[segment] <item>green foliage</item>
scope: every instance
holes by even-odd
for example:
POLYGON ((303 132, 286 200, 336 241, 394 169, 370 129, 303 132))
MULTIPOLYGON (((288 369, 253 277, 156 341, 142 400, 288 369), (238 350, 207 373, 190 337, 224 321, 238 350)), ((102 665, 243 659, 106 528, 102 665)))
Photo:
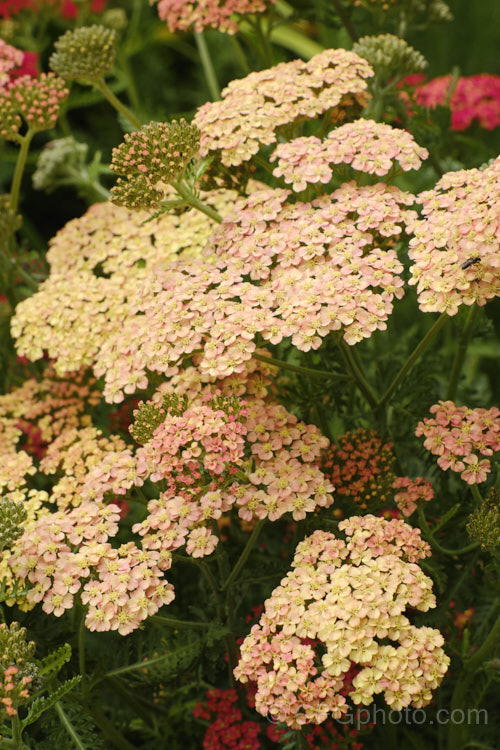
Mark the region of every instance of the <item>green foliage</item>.
POLYGON ((31 703, 26 717, 22 721, 20 726, 24 729, 31 724, 38 720, 47 710, 51 708, 60 700, 77 686, 81 680, 81 676, 77 675, 62 684, 47 696, 37 697, 31 703))

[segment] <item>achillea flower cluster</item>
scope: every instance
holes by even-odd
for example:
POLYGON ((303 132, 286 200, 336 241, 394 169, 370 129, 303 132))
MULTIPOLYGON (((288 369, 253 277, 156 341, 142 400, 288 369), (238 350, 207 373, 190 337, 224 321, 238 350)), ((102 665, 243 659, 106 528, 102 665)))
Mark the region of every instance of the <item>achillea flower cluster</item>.
MULTIPOLYGON (((59 378, 50 365, 45 370, 41 380, 31 378, 25 381, 20 387, 0 396, 0 422, 5 428, 9 425, 24 431, 28 425, 40 431, 41 441, 48 443, 69 429, 79 428, 90 424, 90 411, 101 401, 101 393, 95 386, 95 380, 84 370, 68 373, 66 378, 59 378)), ((10 444, 15 445, 18 439, 13 439, 10 444)))
POLYGON ((425 437, 424 447, 438 457, 437 463, 443 471, 450 469, 460 474, 461 478, 469 484, 483 483, 491 469, 491 461, 483 456, 491 456, 500 450, 500 410, 495 407, 488 409, 481 408, 471 409, 465 406, 459 407, 452 401, 441 401, 431 407, 430 412, 436 416, 420 421, 414 434, 425 437))
POLYGON ((433 108, 438 105, 449 106, 451 113, 451 129, 459 131, 464 130, 471 126, 475 119, 482 128, 490 130, 500 126, 500 76, 492 74, 481 74, 460 77, 451 91, 453 76, 449 74, 431 80, 416 87, 414 91, 415 100, 420 104, 433 108))
POLYGON ((431 582, 416 563, 431 552, 418 531, 399 520, 388 521, 370 515, 363 517, 353 517, 338 524, 346 536, 346 541, 320 529, 298 545, 290 571, 265 604, 265 613, 244 640, 235 676, 242 682, 257 681, 256 710, 276 721, 283 721, 293 728, 312 723, 320 724, 330 716, 340 719, 347 709, 346 698, 342 692, 347 674, 354 667, 357 673, 347 694, 355 703, 369 705, 376 694, 382 693, 387 703, 395 710, 411 705, 421 707, 428 704, 448 668, 449 660, 442 648, 444 640, 439 631, 426 627, 414 627, 404 613, 407 606, 424 612, 436 605, 431 582))
MULTIPOLYGON (((21 14, 34 14, 47 13, 49 16, 54 14, 58 15, 67 20, 77 18, 79 14, 79 8, 81 4, 76 4, 70 0, 1 0, 0 5, 0 18, 8 18, 15 17, 21 14)), ((91 0, 90 5, 90 11, 97 14, 101 12, 106 4, 106 0, 91 0)))
POLYGON ((67 80, 78 79, 85 81, 97 80, 112 70, 115 58, 117 38, 117 32, 102 25, 92 25, 69 30, 55 42, 55 51, 49 59, 50 68, 60 77, 67 80))
POLYGON ((180 360, 195 353, 201 371, 217 378, 243 370, 256 346, 253 340, 257 334, 275 344, 288 337, 303 352, 321 346, 322 338, 332 331, 341 331, 347 344, 354 344, 385 326, 394 298, 403 296, 402 264, 392 246, 417 214, 407 208, 414 198, 395 187, 379 184, 359 188, 352 182, 311 203, 287 203, 287 190, 257 190, 248 197, 234 201, 234 193, 214 192, 212 202, 227 211, 227 202, 233 199, 233 211, 213 233, 200 258, 177 257, 174 251, 199 245, 209 234, 212 222, 204 217, 195 219, 192 212, 141 226, 141 214, 132 222, 127 211, 123 221, 102 203, 80 220, 71 221, 56 237, 48 256, 53 272, 37 294, 19 304, 12 322, 12 333, 18 340, 18 351, 33 359, 42 356, 46 348, 59 374, 82 364, 93 365, 96 376, 105 378, 105 398, 119 403, 125 394, 147 386, 147 370, 173 375, 180 360), (165 245, 156 240, 166 227, 170 229, 165 245))
MULTIPOLYGON (((107 481, 110 490, 115 489, 115 494, 125 494, 127 488, 132 487, 133 481, 126 482, 126 475, 130 467, 126 460, 127 451, 125 442, 117 436, 104 436, 101 431, 91 426, 78 429, 67 429, 50 443, 39 466, 39 472, 48 475, 55 474, 62 471, 62 475, 52 487, 50 501, 56 504, 61 510, 81 504, 83 488, 87 481, 88 474, 95 465, 101 465, 103 474, 107 474, 107 481), (112 477, 120 477, 114 483, 112 477)), ((92 494, 87 492, 86 497, 94 500, 92 494)))
POLYGON ((461 170, 445 174, 438 182, 435 188, 420 194, 419 199, 423 205, 423 217, 414 222, 410 229, 415 235, 410 241, 409 256, 412 260, 410 284, 416 285, 420 308, 426 312, 445 312, 454 316, 461 304, 470 305, 476 303, 481 306, 500 293, 500 156, 489 165, 479 169, 461 170))
POLYGON ((321 468, 335 487, 337 495, 353 501, 362 509, 374 510, 377 505, 384 506, 392 496, 392 483, 395 478, 394 469, 395 460, 392 443, 382 440, 374 430, 369 431, 361 428, 338 437, 321 456, 321 468))
POLYGON ((18 708, 26 702, 30 696, 28 687, 38 675, 38 670, 34 662, 35 643, 26 641, 26 629, 20 627, 18 622, 12 622, 9 627, 4 623, 0 623, 0 718, 2 722, 18 714, 18 708))
POLYGON ((126 180, 120 179, 112 189, 112 199, 114 203, 132 208, 155 207, 166 197, 165 184, 174 182, 181 177, 192 158, 198 151, 200 134, 197 127, 182 120, 168 123, 152 122, 141 129, 125 135, 124 142, 113 149, 111 167, 116 174, 124 176, 126 180))
POLYGON ((232 17, 236 14, 241 15, 263 12, 277 0, 197 0, 187 3, 183 0, 151 0, 158 5, 158 12, 160 19, 166 21, 171 32, 191 30, 199 32, 206 28, 214 28, 230 34, 235 34, 238 30, 237 21, 232 17))
POLYGON ((45 505, 49 494, 45 491, 25 488, 22 490, 16 490, 3 496, 2 503, 6 503, 5 510, 13 506, 22 508, 22 515, 26 517, 20 522, 20 527, 13 530, 12 522, 5 524, 11 527, 9 533, 9 543, 4 545, 4 549, 0 553, 0 578, 3 582, 5 589, 6 605, 11 606, 15 604, 24 612, 35 605, 27 605, 24 595, 19 594, 19 589, 24 587, 19 587, 11 564, 14 558, 12 549, 16 542, 26 530, 34 529, 38 518, 50 513, 45 505))
POLYGON ((43 611, 59 616, 73 607, 75 596, 81 592, 81 600, 88 608, 85 623, 90 630, 116 630, 123 635, 130 633, 145 619, 174 598, 173 587, 163 579, 163 571, 170 567, 170 560, 154 552, 142 551, 132 541, 116 549, 107 541, 118 531, 119 508, 112 504, 106 506, 92 502, 83 502, 79 507, 66 512, 60 511, 43 516, 15 542, 11 564, 12 571, 21 579, 27 579, 32 585, 26 596, 28 606, 41 601, 43 611))
POLYGON ((206 730, 203 742, 203 750, 260 750, 261 744, 258 736, 261 730, 260 724, 251 720, 244 720, 242 712, 237 704, 238 698, 236 690, 232 689, 225 690, 213 689, 206 692, 206 700, 198 702, 193 710, 193 716, 210 723, 206 730))
POLYGON ((55 125, 61 105, 70 92, 65 86, 64 81, 51 73, 47 74, 43 73, 36 79, 28 75, 19 77, 0 90, 0 136, 8 140, 16 141, 19 137, 18 133, 23 120, 31 131, 37 131, 49 129, 55 125))
POLYGON ((434 491, 431 482, 422 477, 418 477, 413 480, 407 477, 397 477, 392 484, 392 488, 399 490, 394 496, 394 501, 403 515, 407 517, 411 515, 417 508, 419 503, 423 501, 428 502, 432 500, 434 496, 434 491))
POLYGON ((306 62, 299 60, 279 64, 269 69, 252 73, 242 79, 232 81, 222 92, 222 101, 204 104, 198 111, 193 121, 201 131, 200 152, 203 156, 213 151, 219 151, 222 163, 227 166, 238 165, 248 160, 260 150, 260 146, 274 144, 283 126, 323 115, 337 107, 341 108, 355 101, 365 103, 366 79, 374 74, 366 61, 351 52, 340 49, 323 51, 306 62))
POLYGON ((274 176, 283 177, 285 182, 293 185, 293 191, 302 191, 310 184, 330 182, 336 170, 331 165, 343 164, 350 165, 354 170, 379 176, 385 175, 398 166, 404 171, 420 168, 422 158, 427 158, 428 152, 417 144, 410 133, 370 120, 361 119, 335 128, 324 141, 314 136, 298 138, 287 143, 281 144, 274 150, 271 161, 278 159, 278 165, 273 171, 274 176))
POLYGON ((0 87, 2 87, 10 81, 10 74, 13 70, 21 65, 23 61, 23 52, 8 44, 4 40, 0 38, 0 87))
MULTIPOLYGON (((147 212, 133 212, 109 203, 96 203, 80 218, 71 221, 53 238, 47 257, 51 267, 51 274, 36 294, 19 304, 12 322, 12 334, 19 339, 17 348, 31 359, 41 358, 45 351, 54 362, 55 371, 61 375, 102 361, 105 371, 108 367, 101 354, 103 343, 112 338, 118 348, 111 356, 120 360, 120 381, 127 380, 130 393, 146 385, 147 379, 136 346, 145 347, 142 357, 149 368, 163 372, 167 370, 162 343, 147 328, 155 328, 149 320, 143 330, 144 316, 135 316, 129 301, 137 296, 146 278, 154 279, 155 267, 165 267, 177 257, 198 257, 211 234, 214 222, 198 211, 190 210, 177 217, 169 213, 145 223, 147 212), (128 336, 124 331, 124 326, 134 329, 128 336)), ((221 213, 226 213, 228 205, 234 203, 236 193, 228 191, 215 191, 202 198, 221 213)), ((111 401, 123 389, 114 385, 114 376, 110 376, 108 391, 111 401)), ((169 313, 166 307, 160 320, 167 322, 169 313)), ((177 328, 180 339, 186 335, 180 324, 177 328)), ((177 305, 177 296, 173 302, 173 310, 177 305)))
POLYGON ((337 444, 333 443, 322 453, 320 465, 325 474, 335 487, 337 496, 355 503, 362 509, 367 509, 373 512, 388 506, 393 500, 402 515, 407 516, 412 514, 420 501, 430 501, 434 495, 431 483, 426 479, 419 477, 413 480, 407 477, 395 477, 395 456, 392 443, 382 440, 374 430, 369 431, 361 428, 337 437, 337 444))
POLYGON ((246 373, 219 381, 216 388, 194 368, 188 368, 160 387, 152 402, 140 406, 136 413, 137 422, 131 432, 140 435, 141 446, 132 457, 129 451, 113 454, 112 461, 103 460, 90 470, 81 494, 101 501, 106 492, 118 493, 121 480, 123 488, 142 484, 147 477, 154 482, 162 481, 166 488, 155 498, 148 502, 148 516, 132 529, 141 536, 142 549, 156 550, 169 557, 172 551, 185 545, 187 554, 197 557, 211 554, 220 540, 212 531, 212 524, 233 507, 239 508, 239 516, 247 522, 267 518, 273 522, 288 512, 297 521, 319 506, 328 507, 333 501, 333 488, 315 464, 327 441, 315 426, 302 424, 283 407, 267 400, 266 395, 270 383, 254 365, 250 365, 246 373), (125 457, 128 461, 127 484, 124 473, 115 475, 112 488, 110 475, 125 457), (151 423, 149 432, 144 424, 148 418, 151 423), (171 400, 175 400, 175 409, 170 411, 171 400), (238 407, 236 397, 244 399, 238 407))

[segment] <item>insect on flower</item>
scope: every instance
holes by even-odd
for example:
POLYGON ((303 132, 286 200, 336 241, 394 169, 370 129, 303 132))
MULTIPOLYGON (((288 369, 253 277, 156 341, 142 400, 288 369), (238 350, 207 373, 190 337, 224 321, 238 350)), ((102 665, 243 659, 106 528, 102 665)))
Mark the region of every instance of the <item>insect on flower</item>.
POLYGON ((475 258, 470 258, 465 261, 465 262, 461 264, 461 268, 464 270, 480 262, 481 261, 480 257, 473 257, 475 258))

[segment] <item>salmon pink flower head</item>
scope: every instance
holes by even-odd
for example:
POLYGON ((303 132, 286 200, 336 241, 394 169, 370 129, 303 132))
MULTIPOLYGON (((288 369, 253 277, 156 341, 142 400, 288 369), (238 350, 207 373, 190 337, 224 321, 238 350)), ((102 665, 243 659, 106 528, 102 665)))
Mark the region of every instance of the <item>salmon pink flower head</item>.
POLYGON ((421 160, 427 158, 428 152, 417 144, 410 133, 370 120, 361 119, 354 122, 343 125, 330 132, 327 138, 323 140, 313 136, 299 138, 277 146, 272 155, 271 161, 278 159, 278 165, 273 171, 274 176, 283 177, 285 182, 293 185, 294 192, 303 190, 310 184, 330 182, 336 170, 332 165, 343 164, 349 165, 354 170, 379 176, 385 175, 398 166, 403 171, 420 168, 421 160))
POLYGON ((201 131, 200 152, 202 156, 214 151, 219 152, 222 163, 227 166, 236 166, 248 160, 259 151, 261 146, 275 143, 281 126, 298 121, 314 119, 330 110, 356 101, 362 104, 366 101, 366 79, 374 74, 367 62, 352 52, 340 49, 322 51, 306 62, 299 60, 279 64, 266 70, 252 73, 242 79, 232 81, 222 92, 222 101, 207 103, 200 107, 193 121, 201 131))
POLYGON ((424 612, 435 605, 431 580, 421 570, 417 562, 430 554, 430 547, 420 538, 420 531, 399 520, 388 521, 370 515, 350 518, 339 524, 339 530, 345 532, 346 540, 319 529, 298 545, 290 571, 265 603, 265 612, 242 643, 240 660, 234 672, 237 679, 245 683, 249 680, 257 682, 256 710, 295 729, 310 723, 320 724, 330 717, 340 719, 347 710, 346 695, 358 704, 369 705, 376 694, 382 694, 390 707, 397 710, 410 705, 421 707, 431 702, 432 692, 441 682, 450 662, 442 647, 444 640, 438 630, 413 626, 405 613, 407 606, 424 612), (354 668, 356 675, 346 691, 346 681, 354 668))
POLYGON ((487 301, 500 294, 500 156, 491 163, 479 169, 461 170, 445 174, 432 189, 420 194, 419 199, 423 205, 422 218, 416 220, 409 228, 415 235, 410 241, 408 254, 412 261, 410 284, 416 285, 420 309, 426 312, 446 312, 450 315, 455 315, 462 304, 484 306, 487 301))
POLYGON ((483 483, 492 469, 490 460, 481 456, 491 456, 500 450, 500 410, 494 406, 490 409, 479 408, 471 409, 465 406, 459 407, 452 401, 441 401, 437 404, 432 406, 430 412, 436 416, 419 421, 415 433, 418 437, 425 436, 424 447, 438 457, 437 464, 444 470, 450 469, 460 474, 461 478, 469 484, 483 483))
POLYGON ((180 31, 192 30, 199 32, 206 28, 215 28, 226 33, 235 34, 238 30, 238 26, 234 16, 263 12, 277 0, 192 0, 192 2, 185 2, 185 0, 150 0, 158 5, 158 12, 160 19, 166 21, 170 31, 174 33, 180 31))
MULTIPOLYGON (((147 386, 146 361, 148 369, 168 375, 170 367, 165 357, 166 349, 160 342, 165 323, 178 303, 177 294, 165 308, 156 326, 149 321, 141 333, 144 316, 136 316, 129 305, 142 287, 145 277, 154 275, 156 267, 166 268, 175 258, 198 258, 213 229, 215 222, 193 208, 178 216, 166 213, 152 221, 146 211, 132 211, 108 202, 96 203, 82 216, 69 222, 51 241, 47 257, 51 270, 49 278, 39 287, 39 291, 18 307, 16 320, 12 325, 13 336, 20 336, 19 349, 26 350, 29 359, 41 359, 47 351, 59 376, 100 362, 106 372, 109 365, 101 355, 101 347, 107 338, 112 338, 119 350, 119 378, 108 380, 107 397, 111 402, 123 401, 123 389, 117 382, 127 381, 127 393, 147 386), (140 359, 136 346, 146 346, 140 359), (133 328, 126 336, 123 329, 129 325, 133 328)), ((223 215, 238 196, 235 192, 215 190, 200 197, 223 215)), ((172 343, 177 339, 177 349, 188 335, 196 345, 198 334, 186 321, 165 334, 172 343)))
POLYGON ((434 496, 434 491, 431 482, 421 476, 413 480, 407 477, 397 477, 392 484, 392 488, 399 491, 394 495, 394 500, 401 513, 406 517, 410 516, 417 508, 419 503, 422 501, 430 502, 434 496))

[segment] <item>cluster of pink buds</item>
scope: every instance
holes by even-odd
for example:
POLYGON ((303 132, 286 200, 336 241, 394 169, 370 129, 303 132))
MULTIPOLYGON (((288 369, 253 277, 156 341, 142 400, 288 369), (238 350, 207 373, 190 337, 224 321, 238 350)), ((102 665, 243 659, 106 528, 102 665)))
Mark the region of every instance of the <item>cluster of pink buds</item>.
POLYGON ((51 129, 55 125, 62 103, 68 95, 69 91, 65 86, 64 81, 51 73, 47 74, 43 73, 36 79, 28 75, 18 78, 0 91, 0 136, 8 140, 18 140, 23 119, 29 130, 34 131, 51 129))
POLYGON ((415 434, 425 437, 424 447, 438 457, 437 463, 443 471, 449 469, 460 474, 461 478, 469 484, 477 484, 485 481, 491 469, 491 463, 488 457, 500 450, 500 410, 495 407, 488 409, 481 408, 471 409, 465 406, 459 407, 452 401, 441 401, 429 410, 435 416, 419 422, 415 434))

